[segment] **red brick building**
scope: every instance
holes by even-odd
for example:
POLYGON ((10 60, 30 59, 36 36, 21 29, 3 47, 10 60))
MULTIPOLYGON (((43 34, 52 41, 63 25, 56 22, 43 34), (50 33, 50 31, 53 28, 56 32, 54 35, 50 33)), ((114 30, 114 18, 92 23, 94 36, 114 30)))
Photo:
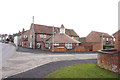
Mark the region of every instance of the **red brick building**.
POLYGON ((120 50, 120 30, 115 33, 113 35, 115 39, 115 47, 119 52, 120 50))
POLYGON ((113 42, 114 44, 113 37, 107 33, 102 32, 92 31, 86 38, 86 42, 103 42, 104 46, 106 44, 113 44, 113 42))
POLYGON ((49 38, 45 41, 45 45, 44 48, 50 50, 48 51, 61 52, 72 51, 79 51, 79 47, 78 50, 76 50, 76 46, 77 48, 80 44, 80 42, 74 39, 66 34, 65 33, 65 29, 63 25, 61 25, 60 31, 61 32, 57 33, 51 37, 49 38))
MULTIPOLYGON (((36 24, 31 24, 30 30, 24 31, 24 28, 21 35, 21 44, 18 44, 24 47, 31 48, 41 48, 41 45, 43 45, 43 43, 46 39, 50 38, 53 34, 53 26, 40 25, 36 24)), ((66 34, 70 37, 75 38, 73 39, 79 40, 79 37, 73 29, 65 29, 65 34, 66 34)), ((60 28, 58 27, 54 27, 54 31, 55 33, 59 33, 60 32, 60 28)))
POLYGON ((54 35, 55 36, 54 39, 55 37, 54 41, 55 39, 54 44, 54 49, 56 52, 63 51, 96 51, 102 49, 102 45, 101 47, 102 44, 99 42, 86 42, 88 43, 84 42, 81 43, 77 40, 81 39, 79 37, 73 29, 65 29, 63 25, 61 25, 61 28, 57 27, 49 26, 34 24, 31 24, 30 30, 26 30, 25 32, 24 28, 21 34, 18 39, 19 39, 18 44, 20 46, 28 48, 39 48, 37 49, 52 51, 53 49, 53 45, 51 44, 53 44, 52 40, 53 34, 53 29, 54 31, 54 35), (60 34, 63 32, 65 34, 60 34))

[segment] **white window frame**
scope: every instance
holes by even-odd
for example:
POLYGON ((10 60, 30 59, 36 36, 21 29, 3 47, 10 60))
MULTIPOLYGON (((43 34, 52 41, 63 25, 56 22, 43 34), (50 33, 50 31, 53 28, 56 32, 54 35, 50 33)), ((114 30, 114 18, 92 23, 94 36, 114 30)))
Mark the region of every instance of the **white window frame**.
POLYGON ((46 38, 46 34, 44 34, 44 38, 46 38))
POLYGON ((106 42, 107 41, 110 39, 106 38, 106 42))
POLYGON ((30 35, 30 39, 32 39, 32 35, 30 35))
POLYGON ((74 36, 72 36, 72 39, 74 39, 74 36))
POLYGON ((76 43, 76 46, 79 46, 79 43, 76 43))
POLYGON ((43 38, 43 34, 40 34, 40 38, 43 38))
POLYGON ((46 48, 49 48, 49 44, 47 42, 45 45, 46 48))
POLYGON ((72 49, 72 43, 66 43, 65 46, 67 49, 72 49))
POLYGON ((53 45, 55 46, 59 46, 59 43, 54 43, 53 45))

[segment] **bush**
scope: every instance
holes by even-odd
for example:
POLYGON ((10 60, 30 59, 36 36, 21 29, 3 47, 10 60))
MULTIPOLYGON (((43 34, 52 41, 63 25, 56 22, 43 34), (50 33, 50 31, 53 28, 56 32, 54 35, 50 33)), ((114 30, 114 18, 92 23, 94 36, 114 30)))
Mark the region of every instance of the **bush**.
POLYGON ((103 49, 106 49, 106 47, 109 48, 114 48, 114 45, 103 45, 103 49))

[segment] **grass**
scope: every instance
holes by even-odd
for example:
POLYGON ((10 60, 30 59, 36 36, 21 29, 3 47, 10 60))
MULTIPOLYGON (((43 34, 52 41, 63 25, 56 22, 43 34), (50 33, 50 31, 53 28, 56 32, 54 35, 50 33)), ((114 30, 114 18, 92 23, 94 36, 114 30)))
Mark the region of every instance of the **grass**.
POLYGON ((45 77, 46 78, 118 78, 118 74, 113 73, 111 72, 97 67, 96 64, 77 64, 75 65, 69 66, 65 68, 63 68, 52 73, 45 77))

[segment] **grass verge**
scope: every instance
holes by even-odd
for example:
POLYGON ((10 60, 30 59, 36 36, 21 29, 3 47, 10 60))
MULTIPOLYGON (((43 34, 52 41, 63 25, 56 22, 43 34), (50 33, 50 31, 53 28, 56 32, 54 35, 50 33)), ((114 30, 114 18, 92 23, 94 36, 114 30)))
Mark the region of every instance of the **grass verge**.
POLYGON ((118 78, 118 74, 116 74, 111 72, 97 67, 96 64, 92 64, 94 63, 90 64, 78 64, 66 67, 56 71, 52 73, 45 77, 46 78, 118 78))

